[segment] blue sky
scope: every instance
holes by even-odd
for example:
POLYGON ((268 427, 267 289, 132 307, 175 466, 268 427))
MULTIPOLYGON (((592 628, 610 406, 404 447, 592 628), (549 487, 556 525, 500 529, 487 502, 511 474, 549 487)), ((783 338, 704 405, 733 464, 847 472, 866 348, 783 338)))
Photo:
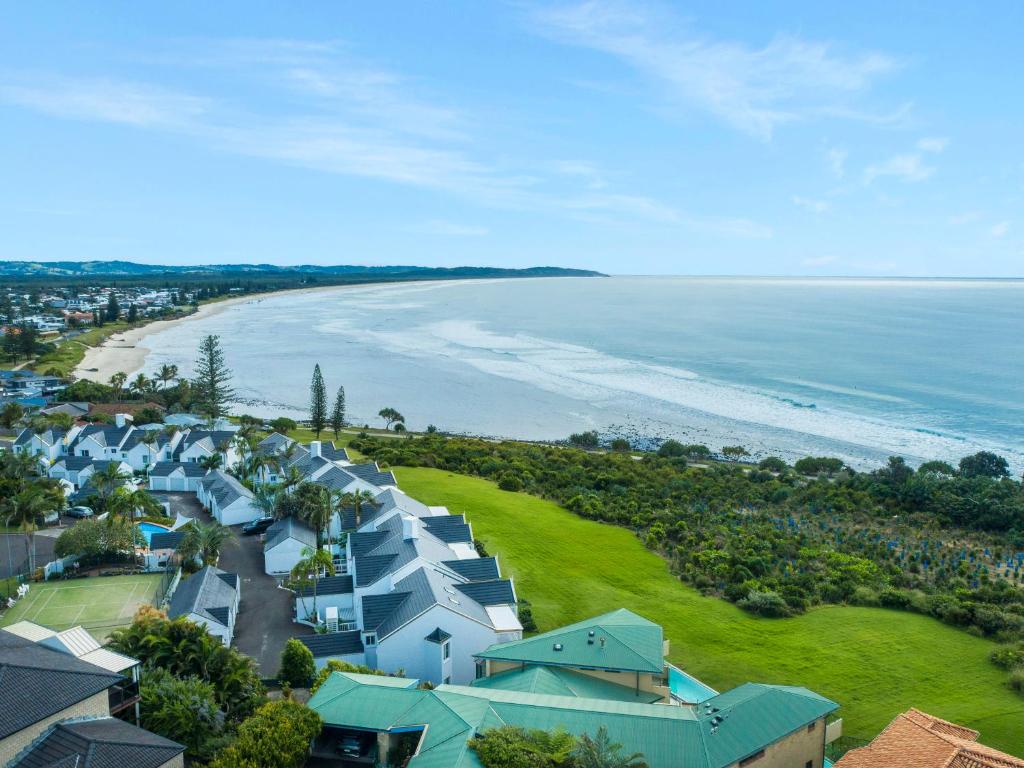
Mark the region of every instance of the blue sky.
POLYGON ((1021 276, 1024 272, 1024 100, 1022 92, 1024 5, 1018 2, 694 3, 579 2, 561 3, 275 3, 251 1, 234 3, 7 3, 0 30, 0 259, 126 259, 155 263, 261 262, 590 267, 611 273, 1021 276))

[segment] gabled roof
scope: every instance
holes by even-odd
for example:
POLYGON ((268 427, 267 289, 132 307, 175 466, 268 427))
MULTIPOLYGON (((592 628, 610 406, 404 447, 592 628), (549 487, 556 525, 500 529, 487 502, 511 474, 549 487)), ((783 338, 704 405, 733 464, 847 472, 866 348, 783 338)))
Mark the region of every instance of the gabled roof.
POLYGON ((458 573, 470 581, 487 581, 500 578, 500 574, 496 558, 492 557, 483 557, 481 558, 471 558, 463 560, 449 560, 441 563, 445 566, 458 573))
POLYGON ((626 670, 660 674, 664 668, 662 627, 624 608, 529 638, 493 646, 475 655, 479 658, 585 668, 626 670))
POLYGON ((286 517, 273 523, 267 530, 264 548, 265 553, 292 538, 309 547, 316 547, 317 539, 315 531, 304 522, 292 517, 286 517))
POLYGON ((517 600, 511 580, 507 579, 499 579, 490 581, 469 582, 455 585, 456 589, 480 604, 485 606, 502 605, 514 605, 517 600))
POLYGON ((452 515, 436 515, 421 518, 423 523, 430 532, 446 543, 465 542, 472 542, 472 535, 470 527, 465 520, 464 515, 452 515))
POLYGON ((62 465, 69 471, 79 471, 93 464, 97 459, 87 456, 66 455, 61 457, 54 463, 54 467, 62 465))
POLYGON ((272 455, 284 450, 289 445, 295 441, 283 434, 274 431, 258 443, 257 452, 266 455, 272 455))
POLYGON ((107 425, 91 424, 83 428, 76 437, 75 442, 76 447, 85 439, 90 438, 100 446, 117 448, 122 444, 134 428, 131 424, 121 427, 107 425))
POLYGON ((94 719, 67 720, 52 726, 11 764, 10 768, 153 768, 158 768, 182 753, 184 746, 113 717, 94 719))
POLYGON ((1024 759, 1018 758, 978 743, 979 732, 941 719, 915 709, 899 715, 867 746, 849 751, 836 764, 836 768, 889 768, 893 766, 912 766, 916 768, 1024 768, 1024 759))
POLYGON ((340 446, 336 446, 333 441, 328 442, 323 442, 321 446, 321 455, 326 458, 332 461, 349 461, 349 456, 346 449, 340 446))
POLYGON ((439 627, 437 627, 423 639, 436 644, 442 644, 451 638, 453 636, 439 627))
MULTIPOLYGON (((323 596, 335 594, 353 594, 353 580, 351 575, 336 575, 322 578, 318 581, 315 592, 317 596, 323 596)), ((296 594, 305 597, 314 595, 314 589, 311 584, 310 586, 302 587, 296 589, 296 594)))
POLYGON ((150 470, 150 476, 164 477, 169 476, 173 473, 179 472, 186 477, 194 478, 199 477, 204 477, 209 471, 197 462, 186 462, 165 461, 155 463, 150 470))
POLYGON ((330 632, 323 634, 304 635, 297 638, 309 648, 315 658, 322 658, 363 653, 364 649, 360 629, 342 632, 330 632))
POLYGON ((219 450, 219 446, 226 443, 230 444, 236 433, 231 431, 191 429, 184 435, 175 452, 176 457, 189 448, 197 444, 211 452, 219 450))
POLYGON ((174 592, 168 610, 168 617, 172 619, 195 614, 225 626, 229 625, 230 611, 234 608, 239 582, 237 574, 225 572, 212 566, 206 566, 194 574, 181 580, 174 592))
POLYGON ((214 497, 219 508, 223 508, 240 499, 252 499, 254 494, 235 477, 221 470, 211 470, 201 481, 202 486, 214 497))
POLYGON ((418 558, 436 563, 455 558, 455 552, 445 543, 421 526, 417 538, 408 539, 404 538, 402 517, 397 514, 386 520, 373 532, 352 534, 349 540, 352 545, 355 562, 356 586, 367 586, 372 584, 387 572, 392 572, 418 558))
POLYGON ((743 701, 758 702, 761 706, 730 710, 725 720, 715 720, 725 709, 710 714, 692 707, 502 690, 490 688, 443 685, 433 690, 412 689, 416 681, 382 681, 334 672, 308 703, 328 725, 378 731, 426 727, 416 756, 409 762, 409 768, 478 768, 480 763, 467 744, 472 735, 502 724, 544 730, 563 729, 574 735, 593 734, 604 725, 612 741, 623 744, 623 753, 641 752, 650 768, 725 768, 837 709, 835 704, 803 689, 750 685, 743 688, 772 690, 771 698, 743 694, 743 701))
POLYGON ((471 685, 478 687, 549 695, 648 703, 658 702, 663 698, 656 694, 639 690, 634 686, 622 685, 566 668, 530 665, 511 669, 498 674, 475 680, 471 685))
MULTIPOLYGON (((344 469, 333 464, 331 467, 316 477, 315 483, 336 491, 340 491, 357 481, 357 478, 349 473, 344 469)), ((363 510, 369 509, 371 505, 364 505, 363 510)), ((354 519, 354 511, 352 515, 354 519)))
POLYGON ((0 712, 5 713, 0 719, 0 740, 33 724, 60 712, 124 680, 122 676, 107 671, 67 654, 40 645, 35 642, 0 630, 0 712))
POLYGON ((397 482, 392 472, 380 470, 376 463, 366 463, 364 464, 352 464, 345 467, 346 471, 355 476, 375 486, 396 486, 397 482))

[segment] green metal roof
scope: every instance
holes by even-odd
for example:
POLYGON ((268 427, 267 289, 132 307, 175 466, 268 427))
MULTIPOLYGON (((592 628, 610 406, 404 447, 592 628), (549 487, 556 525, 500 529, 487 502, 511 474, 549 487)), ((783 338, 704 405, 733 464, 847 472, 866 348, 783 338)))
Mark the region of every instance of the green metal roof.
POLYGON ((506 725, 549 730, 560 727, 574 734, 593 734, 604 725, 613 741, 623 743, 625 753, 640 751, 651 768, 724 768, 838 708, 834 703, 803 688, 749 684, 715 697, 697 707, 651 704, 540 694, 483 687, 444 686, 428 691, 382 683, 383 678, 334 673, 308 703, 329 725, 384 731, 394 728, 427 725, 418 755, 410 762, 410 768, 479 768, 479 761, 466 744, 475 733, 506 725))
POLYGON ((485 659, 585 668, 619 670, 660 674, 664 668, 662 627, 626 609, 620 609, 615 611, 525 639, 492 646, 475 656, 485 659))
POLYGON ((552 695, 648 703, 660 701, 663 697, 649 692, 638 691, 633 687, 608 681, 566 668, 528 665, 474 681, 472 685, 476 687, 552 695))

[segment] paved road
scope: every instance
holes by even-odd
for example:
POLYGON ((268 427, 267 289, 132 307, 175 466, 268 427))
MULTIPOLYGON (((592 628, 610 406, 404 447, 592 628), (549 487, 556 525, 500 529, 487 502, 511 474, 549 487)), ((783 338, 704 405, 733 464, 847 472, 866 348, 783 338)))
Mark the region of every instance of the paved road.
MULTIPOLYGON (((258 661, 261 677, 275 678, 279 669, 280 655, 288 639, 300 635, 313 633, 312 628, 292 622, 294 602, 291 592, 278 588, 276 580, 264 572, 263 543, 260 536, 244 536, 240 534, 240 525, 230 528, 235 543, 223 547, 218 567, 226 571, 237 573, 241 580, 241 604, 236 622, 233 647, 258 661)), ((202 511, 194 500, 191 509, 181 509, 182 513, 207 521, 211 519, 208 513, 202 511)), ((195 500, 194 496, 182 494, 183 498, 195 500)))

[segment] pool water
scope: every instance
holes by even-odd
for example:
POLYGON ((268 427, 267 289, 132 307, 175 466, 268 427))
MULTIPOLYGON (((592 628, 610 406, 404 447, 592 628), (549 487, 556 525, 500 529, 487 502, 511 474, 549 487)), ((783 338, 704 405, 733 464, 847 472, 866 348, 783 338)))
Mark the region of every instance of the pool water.
POLYGON ((148 522, 142 522, 137 524, 137 526, 143 535, 145 539, 147 546, 150 546, 152 534, 156 533, 167 532, 171 528, 148 522))

